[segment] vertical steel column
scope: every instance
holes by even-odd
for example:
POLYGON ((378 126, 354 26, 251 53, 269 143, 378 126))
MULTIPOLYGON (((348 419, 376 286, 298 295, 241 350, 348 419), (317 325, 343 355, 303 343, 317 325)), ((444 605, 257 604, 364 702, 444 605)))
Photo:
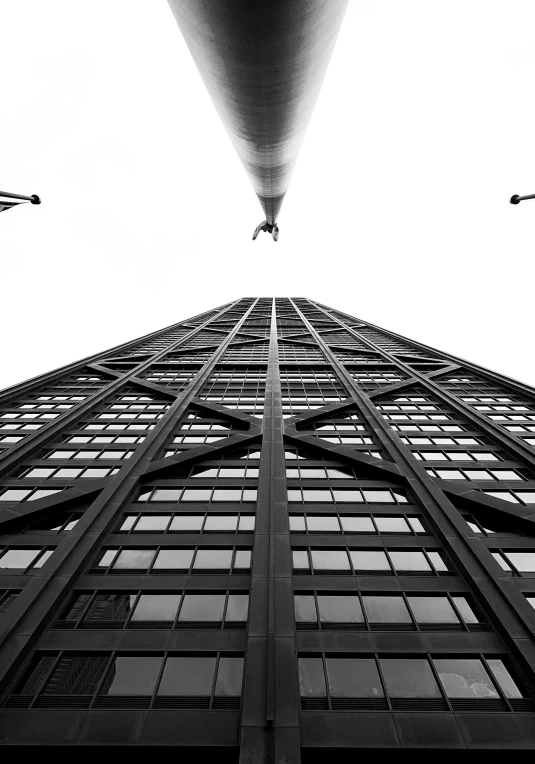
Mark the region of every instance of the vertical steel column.
POLYGON ((293 609, 291 552, 287 503, 281 393, 278 357, 276 303, 273 299, 263 433, 262 455, 259 480, 251 591, 251 602, 244 688, 240 764, 266 764, 270 762, 298 764, 300 760, 299 701, 296 665, 295 632, 293 609))

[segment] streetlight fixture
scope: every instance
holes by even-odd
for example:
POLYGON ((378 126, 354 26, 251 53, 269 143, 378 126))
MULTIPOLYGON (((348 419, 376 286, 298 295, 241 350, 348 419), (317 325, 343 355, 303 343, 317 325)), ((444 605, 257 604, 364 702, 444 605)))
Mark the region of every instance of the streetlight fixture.
POLYGON ((535 199, 535 194, 530 195, 522 196, 517 195, 513 195, 510 199, 510 204, 516 205, 520 203, 520 201, 526 200, 529 199, 535 199))
POLYGON ((35 195, 28 196, 5 192, 0 191, 0 212, 10 209, 20 204, 29 203, 36 205, 41 204, 41 200, 39 196, 34 194, 35 195))

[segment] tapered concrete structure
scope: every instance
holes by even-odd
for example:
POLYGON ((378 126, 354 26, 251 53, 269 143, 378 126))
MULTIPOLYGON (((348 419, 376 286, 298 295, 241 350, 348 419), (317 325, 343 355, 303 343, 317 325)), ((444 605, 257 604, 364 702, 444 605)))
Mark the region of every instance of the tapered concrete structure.
POLYGON ((269 223, 275 223, 326 71, 347 4, 347 0, 227 0, 168 0, 174 14, 210 95, 259 198, 269 223))

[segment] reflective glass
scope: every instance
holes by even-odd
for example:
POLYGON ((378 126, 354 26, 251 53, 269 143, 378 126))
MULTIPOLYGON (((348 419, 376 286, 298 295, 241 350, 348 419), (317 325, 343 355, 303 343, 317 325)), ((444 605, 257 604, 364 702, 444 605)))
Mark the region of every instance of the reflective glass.
POLYGON ((409 596, 408 601, 417 622, 422 623, 459 623, 459 620, 447 597, 433 596, 429 597, 425 596, 409 596))
POLYGON ((294 597, 295 616, 297 622, 307 622, 309 623, 317 621, 315 599, 313 595, 297 594, 294 597))
POLYGON ((383 697, 384 693, 375 660, 370 658, 328 658, 326 662, 329 687, 332 697, 383 697))
POLYGON ((340 528, 337 516, 328 517, 311 515, 307 515, 307 516, 307 525, 309 532, 339 532, 340 528))
POLYGON ((154 557, 155 553, 155 549, 123 549, 120 553, 117 559, 113 565, 113 569, 148 569, 154 557))
POLYGON ((224 569, 229 570, 231 565, 232 557, 232 550, 228 549, 198 549, 194 564, 194 569, 224 569))
POLYGON ((380 533, 409 533, 410 529, 405 519, 401 517, 384 517, 376 514, 375 519, 376 524, 380 533))
POLYGON ((300 693, 301 697, 317 697, 326 695, 326 689, 324 672, 323 667, 323 662, 321 658, 299 658, 299 671, 300 693))
POLYGON ((358 516, 354 517, 341 515, 340 518, 341 525, 344 532, 353 533, 375 533, 376 531, 371 519, 369 516, 358 516))
POLYGON ((176 656, 167 659, 157 695, 176 696, 210 696, 212 692, 213 681, 216 662, 216 657, 184 657, 176 656))
POLYGON ((404 600, 402 596, 372 595, 363 595, 363 603, 369 623, 413 623, 404 600))
POLYGON ((229 594, 227 608, 225 619, 226 622, 246 622, 248 616, 249 594, 229 594))
POLYGON ((459 596, 453 596, 452 598, 454 603, 461 615, 465 623, 469 624, 474 623, 478 623, 479 620, 468 603, 465 597, 459 596))
POLYGON ((514 681, 501 659, 488 659, 487 662, 505 696, 508 698, 520 698, 524 696, 514 681))
POLYGON ((465 659, 434 659, 434 664, 448 697, 457 698, 473 698, 490 697, 495 698, 500 697, 492 681, 481 661, 477 659, 465 659))
POLYGON ((239 697, 241 693, 243 677, 243 658, 239 657, 220 657, 214 696, 225 697, 239 697))
POLYGON ((185 532, 200 531, 204 520, 205 515, 181 515, 173 517, 169 530, 177 532, 185 532))
POLYGON ((224 515, 216 514, 207 516, 204 528, 205 531, 236 531, 238 519, 238 515, 230 515, 226 516, 224 515))
POLYGON ((423 659, 412 659, 398 658, 386 659, 382 658, 380 663, 388 693, 393 698, 437 698, 442 696, 427 660, 423 659))
POLYGON ((355 570, 379 570, 392 571, 385 553, 381 551, 350 550, 349 552, 353 566, 355 570))
POLYGON ((141 515, 138 520, 136 527, 136 532, 149 531, 164 531, 169 523, 170 515, 141 515))
POLYGON ((179 617, 179 622, 186 621, 202 621, 213 622, 222 621, 225 602, 225 594, 187 594, 184 598, 179 617))
POLYGON ((55 668, 46 685, 43 694, 48 695, 66 694, 71 695, 93 695, 105 669, 108 660, 108 656, 86 655, 80 656, 63 654, 55 668))
POLYGON ((423 553, 418 551, 405 551, 399 552, 389 551, 389 555, 396 571, 431 571, 431 568, 423 553))
POLYGON ((131 621, 174 621, 180 600, 180 595, 168 594, 142 594, 139 599, 132 617, 131 621))
POLYGON ((17 569, 25 569, 37 558, 41 551, 40 549, 9 549, 0 559, 0 568, 17 569))
POLYGON ((364 621, 362 610, 358 596, 318 595, 318 605, 320 620, 322 622, 355 623, 360 623, 364 621))
POLYGON ((535 572, 535 553, 531 552, 504 552, 506 557, 516 568, 519 572, 535 572))
POLYGON ((350 567, 346 551, 324 550, 318 550, 312 549, 311 552, 312 564, 315 571, 326 570, 349 570, 350 567))
POLYGON ((153 570, 163 569, 173 569, 186 571, 189 569, 194 552, 192 549, 162 549, 158 554, 153 570))
POLYGON ((122 656, 116 657, 105 681, 102 693, 110 695, 152 695, 161 666, 163 658, 159 656, 122 656))

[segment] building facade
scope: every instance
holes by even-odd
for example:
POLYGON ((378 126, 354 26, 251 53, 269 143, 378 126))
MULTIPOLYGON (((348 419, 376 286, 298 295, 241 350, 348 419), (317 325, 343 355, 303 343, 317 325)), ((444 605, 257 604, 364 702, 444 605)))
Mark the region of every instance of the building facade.
POLYGON ((0 738, 3 747, 50 746, 70 757, 73 748, 123 746, 144 754, 152 747, 179 747, 182 756, 210 754, 225 762, 316 762, 333 753, 344 763, 363 750, 535 749, 535 393, 534 389, 304 298, 245 298, 4 391, 0 406, 0 738))

